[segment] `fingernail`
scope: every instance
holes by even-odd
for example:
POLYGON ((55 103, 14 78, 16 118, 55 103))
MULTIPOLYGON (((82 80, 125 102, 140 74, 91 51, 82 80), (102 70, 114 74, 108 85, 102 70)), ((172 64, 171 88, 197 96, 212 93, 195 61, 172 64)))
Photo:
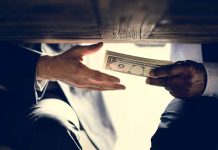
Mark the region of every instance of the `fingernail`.
POLYGON ((97 48, 95 47, 99 48, 103 46, 103 42, 98 42, 100 43, 97 43, 89 45, 89 48, 97 48))
POLYGON ((127 88, 123 85, 122 89, 126 89, 127 88))
POLYGON ((122 90, 125 90, 126 88, 127 87, 123 86, 118 89, 122 90))

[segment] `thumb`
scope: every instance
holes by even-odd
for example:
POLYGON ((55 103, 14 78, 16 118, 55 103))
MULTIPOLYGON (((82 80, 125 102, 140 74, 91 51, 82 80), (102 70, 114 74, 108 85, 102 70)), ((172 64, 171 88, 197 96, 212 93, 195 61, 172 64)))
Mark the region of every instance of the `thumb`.
POLYGON ((90 45, 88 46, 80 46, 76 48, 75 48, 73 53, 74 57, 80 57, 94 53, 101 49, 103 45, 103 42, 98 42, 100 43, 90 45))

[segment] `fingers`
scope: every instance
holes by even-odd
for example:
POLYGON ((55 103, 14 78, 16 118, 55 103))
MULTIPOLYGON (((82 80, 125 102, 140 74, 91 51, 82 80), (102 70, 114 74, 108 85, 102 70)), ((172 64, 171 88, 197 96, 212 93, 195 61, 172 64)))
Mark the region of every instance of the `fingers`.
POLYGON ((90 69, 90 74, 89 75, 91 76, 88 76, 94 80, 102 82, 107 81, 108 82, 112 82, 119 83, 120 81, 120 79, 116 77, 103 73, 102 73, 99 71, 94 70, 90 69))
POLYGON ((120 84, 119 85, 120 80, 119 78, 106 74, 96 70, 91 69, 86 66, 80 62, 78 61, 76 72, 73 72, 70 80, 64 82, 70 83, 73 87, 74 86, 81 88, 91 89, 100 91, 107 90, 121 90, 125 89, 125 86, 120 84))
POLYGON ((62 82, 64 82, 72 86, 78 87, 79 88, 90 89, 99 91, 110 90, 124 90, 125 88, 125 86, 121 84, 113 82, 109 82, 105 81, 104 82, 100 81, 98 81, 91 79, 86 76, 79 75, 81 76, 77 77, 76 76, 77 80, 76 81, 72 80, 71 81, 69 80, 62 80, 62 82))
POLYGON ((188 72, 190 68, 190 66, 182 62, 178 62, 180 63, 176 63, 169 65, 165 66, 156 68, 150 71, 149 76, 154 78, 165 77, 174 76, 182 74, 188 73, 188 72))
MULTIPOLYGON (((94 74, 98 75, 96 76, 89 76, 88 79, 82 81, 85 81, 80 83, 80 84, 84 86, 81 88, 86 88, 100 90, 100 91, 105 90, 124 90, 125 88, 125 86, 121 84, 119 84, 120 80, 117 78, 100 72, 93 70, 94 74)), ((85 78, 87 78, 86 76, 85 78)))
POLYGON ((191 78, 183 76, 175 76, 171 77, 155 78, 147 78, 146 83, 152 85, 160 86, 165 88, 171 95, 177 98, 185 98, 190 97, 194 95, 196 95, 195 91, 193 87, 193 84, 191 78))
POLYGON ((92 87, 86 86, 88 87, 82 87, 80 88, 85 89, 97 91, 103 91, 116 90, 121 90, 119 89, 114 89, 102 87, 92 87))
POLYGON ((100 81, 94 80, 90 78, 87 78, 87 76, 80 76, 80 78, 78 78, 78 80, 73 83, 72 86, 75 86, 80 88, 91 89, 102 91, 103 90, 124 90, 125 88, 125 86, 121 84, 113 82, 105 81, 100 81))
POLYGON ((120 81, 120 79, 116 77, 103 73, 99 71, 95 70, 89 68, 84 65, 83 68, 83 73, 81 73, 85 76, 87 76, 93 80, 94 80, 102 82, 112 82, 119 83, 120 81))
POLYGON ((68 58, 58 62, 60 62, 67 61, 61 65, 57 71, 58 72, 55 78, 57 80, 59 80, 72 86, 78 87, 81 88, 85 88, 99 90, 112 90, 125 89, 125 86, 120 84, 119 85, 120 80, 119 78, 103 73, 99 71, 88 68, 86 65, 82 64, 79 60, 75 59, 68 58))
POLYGON ((189 81, 190 79, 186 77, 182 76, 183 77, 179 76, 174 76, 172 77, 166 77, 156 78, 152 78, 148 77, 146 80, 146 83, 152 85, 166 87, 184 87, 182 86, 186 87, 190 85, 191 85, 191 81, 189 81))
POLYGON ((166 90, 170 92, 169 93, 173 96, 178 98, 182 98, 186 96, 188 96, 189 90, 188 91, 189 87, 187 81, 183 78, 176 76, 177 77, 172 77, 166 78, 168 77, 158 78, 147 78, 146 83, 152 85, 158 86, 165 87, 166 90))
POLYGON ((173 76, 177 75, 181 73, 183 73, 183 68, 179 67, 175 64, 170 65, 156 68, 149 73, 149 76, 156 78, 163 77, 173 76))
POLYGON ((87 89, 100 91, 113 90, 124 90, 125 88, 125 86, 121 84, 114 83, 104 82, 97 82, 93 80, 90 80, 85 83, 83 83, 85 84, 77 87, 82 88, 83 88, 87 89))
POLYGON ((103 42, 98 42, 100 43, 90 45, 88 46, 77 46, 73 48, 73 56, 75 57, 79 57, 80 59, 80 57, 94 53, 101 49, 103 45, 103 42))
POLYGON ((185 87, 165 87, 166 90, 170 92, 177 93, 184 93, 182 94, 187 93, 191 90, 189 90, 185 87))
POLYGON ((206 85, 206 75, 204 66, 200 63, 199 63, 192 61, 182 61, 184 62, 179 62, 169 65, 161 67, 155 69, 150 72, 150 76, 147 78, 146 83, 152 85, 165 87, 165 89, 169 91, 171 95, 178 98, 187 97, 199 96, 202 95, 205 89, 206 85))

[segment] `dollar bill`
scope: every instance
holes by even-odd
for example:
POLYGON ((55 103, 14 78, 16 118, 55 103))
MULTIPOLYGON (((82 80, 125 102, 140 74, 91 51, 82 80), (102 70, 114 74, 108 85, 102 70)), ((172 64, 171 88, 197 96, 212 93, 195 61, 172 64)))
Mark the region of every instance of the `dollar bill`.
POLYGON ((110 51, 106 51, 104 63, 104 68, 110 70, 125 73, 133 75, 142 76, 147 77, 150 70, 156 68, 156 67, 160 67, 166 65, 172 64, 172 62, 171 61, 161 60, 152 59, 139 57, 123 54, 110 51))

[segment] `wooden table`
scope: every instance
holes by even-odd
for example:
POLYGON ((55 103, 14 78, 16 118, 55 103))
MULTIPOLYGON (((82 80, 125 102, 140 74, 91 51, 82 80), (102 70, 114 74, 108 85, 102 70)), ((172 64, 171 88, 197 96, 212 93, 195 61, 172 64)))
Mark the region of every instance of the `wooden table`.
POLYGON ((52 43, 61 42, 65 43, 72 42, 92 42, 96 41, 115 42, 155 43, 166 42, 186 42, 190 43, 213 42, 218 42, 218 0, 5 0, 0 0, 0 41, 9 42, 47 42, 52 43))

